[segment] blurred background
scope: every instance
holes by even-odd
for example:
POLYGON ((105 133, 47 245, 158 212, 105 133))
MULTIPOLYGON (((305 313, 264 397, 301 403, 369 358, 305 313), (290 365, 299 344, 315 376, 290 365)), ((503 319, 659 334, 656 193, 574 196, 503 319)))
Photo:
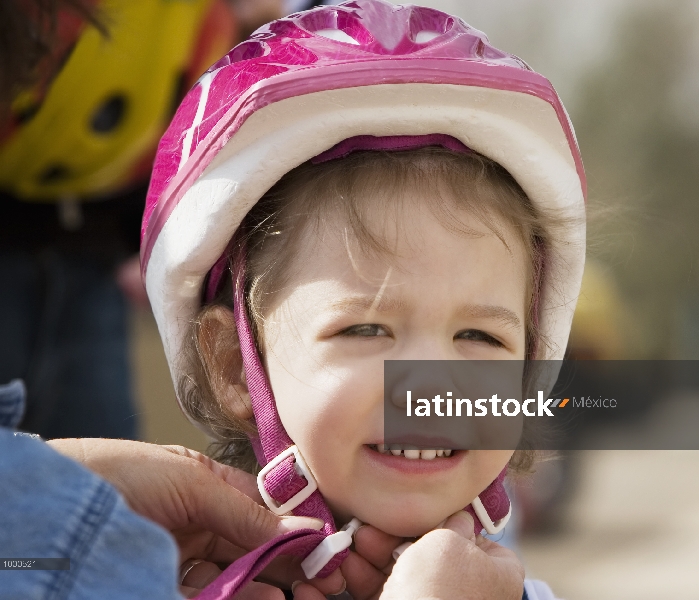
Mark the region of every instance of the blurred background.
MULTIPOLYGON (((554 83, 574 123, 588 177, 590 218, 588 262, 570 343, 571 353, 583 359, 699 359, 699 66, 699 3, 695 0, 500 0, 492 3, 467 0, 430 0, 426 4, 455 14, 486 33, 495 46, 518 55, 554 83)), ((699 599, 699 586, 695 574, 699 559, 699 451, 581 451, 539 465, 533 478, 516 484, 519 526, 517 545, 530 577, 545 579, 559 597, 571 600, 651 600, 661 598, 699 599)))
MULTIPOLYGON (((584 359, 699 359, 699 60, 699 0, 419 0, 423 4, 461 16, 469 24, 486 32, 494 46, 518 55, 555 83, 575 126, 588 176, 590 224, 588 264, 571 340, 571 353, 584 359)), ((571 600, 655 600, 659 598, 699 599, 699 452, 636 452, 586 451, 540 464, 531 480, 515 483, 517 532, 513 540, 532 577, 547 580, 559 597, 571 600)), ((131 374, 122 380, 131 396, 125 410, 134 437, 161 444, 181 444, 204 452, 208 441, 180 414, 154 320, 139 291, 138 272, 125 251, 109 265, 109 277, 118 280, 122 296, 132 299, 125 312, 124 337, 131 374)), ((226 6, 232 24, 218 33, 225 49, 266 20, 314 4, 303 0, 242 0, 208 3, 226 6)), ((79 226, 74 204, 83 197, 61 193, 59 206, 63 227, 79 226)), ((15 109, 18 128, 34 116, 26 106, 15 109)), ((186 73, 195 80, 201 70, 204 51, 186 73)), ((109 194, 131 193, 146 181, 142 179, 109 194)), ((34 357, 26 372, 43 373, 34 357)))

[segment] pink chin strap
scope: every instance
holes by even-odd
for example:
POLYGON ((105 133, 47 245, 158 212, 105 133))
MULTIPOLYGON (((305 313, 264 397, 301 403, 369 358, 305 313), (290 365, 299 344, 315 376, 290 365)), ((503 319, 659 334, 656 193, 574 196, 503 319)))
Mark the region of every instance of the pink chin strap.
MULTIPOLYGON (((257 479, 260 492, 268 506, 275 513, 319 518, 325 523, 321 531, 308 529, 289 532, 270 541, 233 563, 212 583, 197 596, 197 600, 225 600, 234 597, 248 583, 261 573, 274 558, 283 554, 304 557, 303 567, 307 577, 326 577, 336 570, 348 555, 353 533, 360 524, 354 519, 349 531, 337 532, 332 514, 303 458, 281 423, 272 390, 261 362, 245 307, 245 258, 241 250, 231 267, 234 286, 234 316, 250 395, 259 437, 250 438, 258 461, 263 467, 257 479)), ((393 136, 386 138, 363 136, 348 139, 313 159, 316 163, 343 157, 356 150, 403 150, 438 145, 460 153, 471 151, 455 138, 440 134, 425 136, 393 136)), ((474 531, 477 536, 484 528, 489 533, 496 533, 503 529, 510 515, 511 505, 503 484, 506 472, 505 468, 494 481, 465 510, 474 518, 474 531)), ((227 252, 212 269, 206 289, 206 300, 213 299, 225 272, 229 257, 227 252)))

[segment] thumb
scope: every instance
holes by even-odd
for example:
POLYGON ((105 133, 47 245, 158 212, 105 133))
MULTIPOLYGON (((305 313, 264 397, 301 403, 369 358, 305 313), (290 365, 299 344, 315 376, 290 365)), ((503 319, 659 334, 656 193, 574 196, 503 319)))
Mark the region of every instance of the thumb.
POLYGON ((308 517, 285 516, 279 517, 215 475, 211 470, 200 470, 200 476, 195 479, 185 492, 187 497, 190 520, 207 530, 246 550, 251 550, 278 536, 293 530, 308 529, 320 530, 324 524, 322 520, 308 517))
POLYGON ((474 531, 474 521, 471 515, 465 511, 462 510, 449 517, 441 528, 450 530, 471 541, 476 542, 476 537, 474 531))

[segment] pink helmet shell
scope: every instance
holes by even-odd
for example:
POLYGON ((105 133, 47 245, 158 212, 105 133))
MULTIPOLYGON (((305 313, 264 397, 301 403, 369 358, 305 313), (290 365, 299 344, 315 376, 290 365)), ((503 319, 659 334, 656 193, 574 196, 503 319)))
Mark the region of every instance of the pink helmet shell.
MULTIPOLYGON (((263 27, 213 65, 186 96, 159 145, 142 226, 142 270, 174 379, 179 379, 178 357, 187 325, 201 307, 204 278, 225 249, 246 213, 274 183, 290 170, 350 137, 365 135, 384 136, 446 134, 503 165, 515 178, 536 205, 560 209, 584 223, 585 176, 574 132, 564 108, 549 80, 531 70, 521 59, 492 47, 484 34, 468 26, 463 20, 433 9, 414 6, 396 6, 382 0, 355 0, 336 6, 326 6, 288 16, 263 27)), ((584 263, 585 224, 572 229, 566 244, 557 249, 561 264, 547 264, 547 281, 556 281, 556 294, 544 287, 541 303, 540 328, 554 346, 549 358, 561 358, 566 345, 584 263)))

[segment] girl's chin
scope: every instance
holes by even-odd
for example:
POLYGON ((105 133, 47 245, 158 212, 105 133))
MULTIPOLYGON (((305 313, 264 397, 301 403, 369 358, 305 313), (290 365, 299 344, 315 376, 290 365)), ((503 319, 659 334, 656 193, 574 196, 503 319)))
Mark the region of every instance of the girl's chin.
MULTIPOLYGON (((404 506, 391 508, 384 510, 374 510, 358 509, 355 516, 366 525, 370 525, 388 534, 403 538, 419 537, 438 527, 452 513, 446 514, 445 510, 437 514, 432 514, 432 511, 427 511, 423 508, 408 509, 404 506)), ((351 520, 344 512, 334 513, 335 520, 338 529, 351 520)))
POLYGON ((444 517, 436 522, 424 523, 417 523, 413 520, 407 520, 391 518, 392 519, 379 519, 374 523, 367 523, 388 534, 403 538, 418 538, 435 529, 444 521, 444 517))

